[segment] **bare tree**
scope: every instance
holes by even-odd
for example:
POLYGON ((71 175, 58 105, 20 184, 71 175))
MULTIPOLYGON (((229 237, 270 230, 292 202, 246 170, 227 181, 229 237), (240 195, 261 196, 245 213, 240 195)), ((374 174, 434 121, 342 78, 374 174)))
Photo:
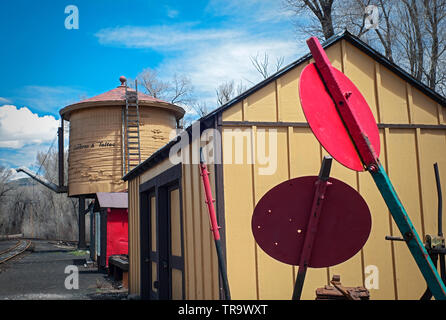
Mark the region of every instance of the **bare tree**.
POLYGON ((10 179, 12 175, 12 171, 11 170, 4 167, 0 167, 0 200, 6 196, 9 192, 13 190, 13 184, 10 183, 10 179))
POLYGON ((340 21, 345 13, 351 13, 346 21, 344 18, 345 25, 340 26, 344 29, 348 30, 359 37, 368 36, 362 39, 376 48, 380 46, 383 48, 384 54, 389 60, 393 62, 393 49, 395 37, 395 26, 393 22, 397 19, 395 7, 397 6, 398 2, 394 0, 350 0, 346 1, 342 1, 336 13, 340 21), (365 21, 368 18, 367 9, 372 6, 378 7, 379 13, 379 21, 378 26, 372 29, 366 27, 365 21))
MULTIPOLYGON (((0 201, 0 234, 23 233, 27 236, 48 239, 53 239, 76 240, 78 231, 77 219, 77 202, 75 198, 70 198, 65 194, 57 194, 45 187, 30 179, 22 179, 25 180, 18 185, 16 181, 16 187, 8 193, 4 200, 0 201)), ((57 151, 51 150, 47 153, 38 152, 37 157, 36 164, 40 167, 39 174, 44 176, 48 180, 57 184, 58 176, 58 155, 57 151)), ((65 175, 67 175, 67 165, 65 165, 66 170, 65 175)))
MULTIPOLYGON (((337 23, 341 29, 345 29, 358 37, 362 38, 370 29, 366 27, 366 20, 364 17, 366 9, 370 4, 372 0, 348 0, 339 2, 339 7, 333 14, 337 19, 337 23), (335 15, 338 10, 341 14, 335 15)), ((367 38, 364 39, 367 41, 367 38)))
POLYGON ((9 195, 8 200, 1 203, 2 204, 0 212, 0 234, 15 234, 22 233, 23 228, 24 220, 27 210, 31 208, 30 204, 30 200, 29 193, 27 189, 23 187, 18 187, 13 193, 9 195))
POLYGON ((444 92, 445 86, 446 74, 444 70, 444 63, 440 63, 442 57, 444 57, 446 49, 446 0, 423 0, 423 6, 426 14, 426 18, 425 22, 426 26, 426 32, 429 36, 427 41, 429 61, 428 65, 425 69, 425 75, 427 79, 427 83, 429 87, 435 89, 439 86, 441 91, 444 92))
POLYGON ((399 65, 406 69, 417 80, 425 82, 431 88, 444 93, 446 89, 445 81, 446 77, 444 64, 446 52, 446 0, 335 0, 331 1, 301 0, 282 0, 285 9, 295 11, 296 26, 303 21, 299 31, 326 38, 334 34, 330 31, 347 30, 361 38, 375 49, 382 52, 391 62, 398 61, 399 65), (373 5, 379 10, 379 22, 376 28, 365 27, 365 19, 368 18, 366 8, 373 5), (311 13, 310 21, 303 15, 311 13))
POLYGON ((330 38, 335 34, 335 30, 333 21, 333 17, 332 13, 334 0, 284 0, 284 5, 287 10, 293 11, 296 15, 301 16, 310 13, 317 19, 319 25, 313 24, 306 24, 306 26, 297 25, 299 29, 303 30, 305 32, 309 31, 314 34, 317 33, 318 36, 322 36, 326 39, 330 38))
MULTIPOLYGON (((384 22, 379 24, 378 28, 373 29, 377 39, 384 49, 386 57, 393 62, 392 50, 392 46, 394 38, 393 26, 394 14, 395 0, 283 0, 284 10, 292 10, 295 14, 295 24, 299 32, 327 39, 339 31, 346 30, 359 37, 363 36, 370 33, 370 29, 365 27, 366 8, 371 5, 377 6, 380 11, 381 17, 384 22)), ((369 37, 362 40, 370 43, 376 42, 373 36, 369 35, 369 37)))
POLYGON ((437 84, 435 89, 444 96, 446 96, 446 58, 444 53, 439 60, 437 69, 436 82, 437 84))
POLYGON ((263 58, 263 60, 260 60, 258 53, 255 57, 251 56, 250 58, 251 62, 254 67, 261 75, 264 79, 268 78, 269 74, 268 69, 269 61, 269 57, 265 51, 263 58))
POLYGON ((165 99, 168 93, 170 87, 169 83, 161 81, 158 75, 158 71, 153 69, 147 68, 142 71, 137 77, 138 82, 143 86, 148 94, 155 98, 161 99, 165 99))
POLYGON ((382 13, 382 18, 383 16, 385 24, 379 24, 379 28, 375 29, 375 31, 385 51, 385 55, 389 60, 393 62, 393 54, 392 45, 395 38, 394 30, 394 26, 392 22, 393 10, 395 1, 383 0, 379 0, 377 4, 380 9, 382 13))
POLYGON ((230 101, 233 98, 234 94, 234 80, 225 82, 217 87, 216 91, 217 97, 217 101, 218 105, 223 105, 230 101))
POLYGON ((193 87, 189 78, 183 75, 175 74, 172 82, 169 89, 170 95, 169 99, 172 104, 181 104, 185 105, 186 104, 191 103, 191 95, 193 91, 193 87))
POLYGON ((173 104, 185 105, 192 102, 193 87, 190 78, 184 75, 174 74, 172 81, 162 81, 159 76, 159 71, 148 68, 142 71, 137 77, 138 82, 143 86, 147 94, 159 99, 165 100, 173 104))
POLYGON ((234 80, 232 80, 223 83, 217 87, 216 91, 217 97, 217 102, 220 106, 225 104, 231 100, 237 95, 239 95, 246 91, 246 88, 241 81, 240 81, 238 85, 236 87, 234 80))
POLYGON ((439 91, 444 94, 444 85, 446 76, 445 71, 440 61, 444 61, 446 52, 446 0, 402 0, 398 7, 399 18, 395 23, 395 27, 398 31, 397 41, 400 50, 399 54, 401 62, 406 68, 417 80, 425 82, 431 88, 439 91))
MULTIPOLYGON (((312 33, 317 32, 319 36, 322 35, 326 40, 335 34, 332 14, 333 4, 334 0, 284 0, 285 7, 289 10, 293 11, 297 15, 304 15, 308 13, 312 13, 319 23, 319 28, 312 28, 312 33)), ((310 30, 307 28, 300 28, 307 33, 310 30)), ((316 25, 312 24, 313 27, 316 27, 316 25)))
POLYGON ((422 17, 423 13, 421 10, 419 0, 401 0, 402 5, 400 7, 400 17, 398 25, 400 37, 398 37, 399 41, 404 49, 403 52, 409 62, 410 73, 418 80, 422 80, 424 61, 424 48, 423 41, 424 33, 422 29, 422 17))
MULTIPOLYGON (((265 52, 261 58, 258 53, 254 56, 250 56, 250 58, 251 62, 255 69, 259 72, 261 76, 265 79, 269 77, 271 73, 271 68, 269 58, 269 54, 265 52)), ((276 58, 275 65, 273 71, 276 72, 280 70, 283 65, 284 61, 284 57, 283 56, 276 58)))
POLYGON ((197 113, 199 117, 201 117, 205 116, 208 112, 208 107, 206 102, 204 101, 195 101, 190 104, 190 107, 197 113))

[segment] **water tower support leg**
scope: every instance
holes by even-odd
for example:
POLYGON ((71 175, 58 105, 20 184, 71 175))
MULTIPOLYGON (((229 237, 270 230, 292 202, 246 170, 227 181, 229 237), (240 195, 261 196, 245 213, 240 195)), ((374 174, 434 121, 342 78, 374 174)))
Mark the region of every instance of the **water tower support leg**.
POLYGON ((85 234, 85 196, 79 196, 79 212, 78 210, 79 216, 79 221, 78 225, 79 229, 79 234, 78 249, 86 249, 85 234))
POLYGON ((64 187, 64 121, 62 116, 61 121, 61 125, 58 129, 58 164, 59 186, 60 188, 64 187))
POLYGON ((95 254, 95 244, 94 225, 94 207, 91 203, 89 209, 90 217, 90 243, 89 247, 90 253, 90 259, 93 260, 94 260, 95 254))

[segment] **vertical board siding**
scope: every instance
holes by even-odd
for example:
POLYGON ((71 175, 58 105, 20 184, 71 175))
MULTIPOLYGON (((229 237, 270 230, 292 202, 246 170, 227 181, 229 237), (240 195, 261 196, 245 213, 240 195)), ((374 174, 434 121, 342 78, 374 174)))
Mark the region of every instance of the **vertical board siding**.
MULTIPOLYGON (((190 239, 193 235, 191 228, 190 230, 191 222, 191 216, 186 213, 190 211, 190 197, 188 196, 189 192, 183 192, 182 196, 183 206, 183 211, 184 247, 184 262, 185 266, 184 270, 185 274, 185 293, 186 299, 192 299, 195 295, 195 288, 194 286, 195 280, 191 262, 193 259, 192 255, 193 253, 193 240, 190 239)), ((188 184, 188 176, 183 165, 182 180, 183 191, 184 187, 188 184)))
MULTIPOLYGON (((357 175, 359 176, 359 191, 369 206, 372 218, 372 226, 371 233, 367 242, 362 250, 364 262, 364 277, 366 282, 379 288, 371 290, 373 299, 395 299, 394 272, 392 242, 384 240, 386 235, 391 235, 391 215, 379 191, 370 174, 362 173, 357 175), (378 276, 377 281, 371 281, 375 279, 369 278, 374 271, 378 271, 378 276)), ((384 130, 380 130, 381 152, 380 159, 384 169, 388 172, 386 150, 384 135, 384 130)))
MULTIPOLYGON (((314 137, 309 128, 269 126, 277 131, 277 171, 271 176, 259 175, 259 163, 247 163, 247 154, 257 155, 258 143, 252 145, 253 139, 244 139, 244 162, 239 164, 235 163, 235 144, 232 136, 223 133, 223 158, 225 162, 223 169, 225 202, 227 265, 232 297, 236 299, 290 299, 297 268, 279 263, 268 256, 255 243, 251 229, 251 219, 254 207, 267 191, 284 180, 300 176, 318 174, 322 157, 327 154, 314 137), (231 163, 225 157, 231 149, 232 153, 231 163)), ((368 241, 360 252, 349 260, 339 265, 324 269, 309 269, 302 297, 306 299, 315 299, 315 288, 325 286, 333 274, 340 274, 343 285, 350 286, 368 285, 373 299, 418 299, 425 290, 426 285, 405 243, 385 241, 385 235, 401 236, 370 174, 353 172, 334 161, 331 176, 343 181, 359 191, 368 204, 372 215, 372 229, 368 241)), ((446 181, 446 129, 380 129, 381 149, 380 159, 420 236, 437 233, 437 204, 433 163, 439 163, 442 182, 446 181)), ((326 50, 333 65, 347 74, 359 88, 368 102, 377 122, 389 124, 445 124, 446 108, 440 105, 347 42, 343 41, 326 50)), ((303 64, 283 75, 239 104, 237 110, 223 112, 223 120, 256 122, 255 126, 236 126, 233 121, 229 127, 224 124, 223 130, 250 130, 254 136, 262 129, 258 121, 301 122, 305 121, 299 102, 298 91, 298 80, 303 64)), ((446 193, 443 191, 444 202, 446 203, 446 193)), ((443 219, 444 228, 446 228, 446 219, 443 219)))
POLYGON ((246 115, 246 119, 249 119, 251 121, 273 121, 277 120, 276 115, 276 89, 274 81, 262 89, 252 94, 247 98, 246 115))
POLYGON ((382 102, 386 106, 380 105, 381 122, 385 123, 409 123, 409 118, 406 99, 406 85, 404 81, 389 70, 381 66, 380 73, 381 84, 379 84, 382 102))
POLYGON ((129 294, 140 295, 140 237, 139 228, 140 224, 139 215, 139 184, 140 178, 137 177, 129 181, 128 213, 129 221, 129 290, 129 294))
MULTIPOLYGON (((362 267, 361 252, 358 252, 357 254, 345 262, 341 264, 329 268, 329 281, 335 275, 341 275, 341 280, 344 285, 349 285, 360 284, 363 282, 362 271, 362 267)), ((330 176, 342 181, 357 190, 358 190, 357 176, 356 172, 348 169, 343 166, 336 161, 333 161, 330 176)), ((322 157, 328 155, 326 151, 322 149, 322 157)), ((319 171, 317 171, 312 175, 317 175, 319 171)))
POLYGON ((441 108, 441 113, 439 111, 439 115, 440 113, 441 115, 441 119, 442 117, 441 124, 446 124, 446 107, 438 105, 438 108, 441 108))
MULTIPOLYGON (((206 218, 208 222, 208 228, 204 230, 208 232, 209 241, 210 247, 210 261, 209 265, 210 271, 210 276, 211 292, 210 297, 215 300, 219 298, 219 281, 218 260, 214 241, 209 218, 206 218)), ((215 165, 208 165, 208 169, 210 174, 209 178, 211 183, 211 189, 214 201, 217 197, 216 190, 216 179, 215 181, 216 173, 216 169, 215 165)), ((216 203, 214 203, 214 207, 216 212, 217 218, 217 222, 221 214, 218 210, 216 203)), ((205 210, 205 215, 209 216, 208 215, 207 207, 204 204, 205 210)), ((202 194, 205 195, 204 187, 201 183, 202 189, 202 194)))
MULTIPOLYGON (((97 106, 73 111, 70 117, 70 129, 68 179, 70 196, 100 192, 116 192, 126 189, 127 185, 121 178, 123 174, 122 169, 122 106, 97 106), (101 147, 99 142, 107 142, 113 145, 106 147, 101 147), (79 149, 75 147, 80 144, 90 147, 87 149, 79 149)), ((172 111, 141 105, 139 110, 140 118, 140 124, 139 128, 141 140, 140 150, 142 160, 148 157, 169 141, 169 135, 176 125, 175 116, 172 111)))
POLYGON ((285 122, 287 121, 304 122, 306 121, 303 111, 300 105, 299 94, 297 89, 298 87, 298 79, 300 74, 304 68, 308 64, 306 63, 298 67, 285 74, 277 80, 278 86, 278 99, 280 107, 278 117, 278 121, 285 122), (297 101, 298 105, 295 105, 297 101))
MULTIPOLYGON (((389 176, 404 206, 410 217, 412 222, 420 237, 423 239, 422 226, 422 218, 420 210, 419 187, 417 172, 417 165, 415 135, 415 130, 389 130, 387 141, 388 171, 389 176)), ((397 272, 397 276, 396 280, 399 299, 408 299, 413 298, 413 294, 421 289, 425 283, 420 272, 405 243, 403 242, 395 242, 395 267, 397 272)), ((392 221, 394 236, 400 236, 400 233, 395 223, 392 221)))
MULTIPOLYGON (((182 183, 183 228, 184 238, 185 278, 185 289, 186 299, 219 299, 219 286, 218 265, 205 201, 205 197, 198 164, 183 164, 182 183)), ((165 161, 147 171, 143 174, 129 182, 129 256, 130 262, 129 285, 129 293, 140 295, 140 245, 139 206, 139 185, 155 177, 172 166, 168 158, 165 161)), ((214 166, 208 166, 212 191, 215 199, 215 171, 214 166)))
MULTIPOLYGON (((219 299, 219 289, 218 266, 214 243, 210 226, 205 198, 204 189, 201 178, 198 164, 192 164, 192 155, 190 154, 188 164, 183 164, 183 205, 186 265, 186 299, 219 299)), ((208 169, 210 173, 209 177, 214 199, 216 198, 215 189, 215 171, 214 166, 208 164, 208 169)))
POLYGON ((443 219, 442 221, 443 235, 446 230, 446 224, 445 211, 444 207, 446 203, 446 193, 445 189, 446 181, 446 135, 444 131, 434 130, 421 130, 418 134, 419 144, 419 162, 418 164, 421 178, 420 185, 422 190, 421 194, 423 198, 424 228, 426 234, 433 235, 437 235, 438 231, 438 222, 437 218, 438 206, 438 199, 435 181, 435 176, 433 166, 434 163, 438 163, 440 176, 440 180, 442 187, 443 209, 443 219))
POLYGON ((415 88, 412 88, 413 116, 413 123, 422 124, 437 124, 439 123, 437 107, 437 103, 428 97, 425 96, 422 92, 415 88))
POLYGON ((243 119, 243 113, 242 106, 242 102, 239 102, 227 110, 227 113, 226 111, 222 120, 225 121, 242 121, 243 119))
POLYGON ((346 46, 346 51, 344 65, 344 72, 348 75, 350 79, 358 88, 368 103, 376 120, 379 121, 379 117, 378 110, 376 92, 370 85, 375 83, 375 62, 367 57, 365 53, 350 46, 346 46))
MULTIPOLYGON (((321 163, 321 149, 318 142, 309 128, 289 128, 289 145, 288 152, 290 172, 290 179, 302 176, 317 175, 320 169, 321 163)), ((328 284, 328 272, 327 268, 308 268, 302 294, 302 299, 309 300, 314 299, 315 295, 315 288, 328 284)), ((297 273, 298 267, 295 267, 295 276, 297 273)))
POLYGON ((195 249, 195 234, 194 223, 195 217, 193 213, 193 193, 194 191, 191 187, 191 174, 190 165, 183 165, 183 190, 186 190, 183 193, 183 210, 184 220, 185 262, 186 284, 186 299, 196 299, 197 295, 196 290, 197 277, 195 265, 196 256, 195 249))
MULTIPOLYGON (((272 258, 257 246, 258 281, 259 283, 259 299, 265 300, 274 299, 288 295, 289 296, 293 288, 293 270, 291 266, 279 262, 272 258)), ((257 164, 253 164, 254 190, 254 202, 257 203, 263 196, 268 191, 277 184, 277 181, 283 181, 288 179, 288 165, 287 136, 288 132, 286 128, 281 128, 277 130, 277 167, 274 175, 258 175, 259 169, 263 165, 257 164)), ((266 149, 266 155, 272 150, 269 144, 269 133, 265 135, 266 149)), ((257 133, 263 128, 259 127, 253 133, 257 133)), ((260 138, 258 134, 255 137, 260 138)), ((246 231, 251 233, 251 230, 246 231)))
MULTIPOLYGON (((223 147, 223 158, 225 163, 223 167, 225 203, 226 248, 228 279, 231 292, 231 298, 236 299, 258 299, 257 290, 257 278, 256 245, 251 230, 251 217, 254 206, 253 193, 253 181, 251 165, 244 161, 240 164, 235 164, 235 143, 231 143, 232 153, 233 157, 231 160, 234 164, 226 164, 229 160, 225 159, 225 151, 223 147)), ((243 158, 246 159, 247 154, 252 152, 251 145, 246 138, 243 150, 247 150, 243 158)), ((226 145, 227 137, 223 132, 223 146, 226 145)), ((225 128, 223 129, 240 129, 238 128, 225 128)))
POLYGON ((204 299, 204 270, 203 266, 204 262, 203 252, 202 229, 202 216, 200 198, 200 191, 199 171, 197 165, 189 165, 189 172, 191 181, 190 190, 192 190, 192 205, 193 209, 192 213, 194 216, 194 237, 195 259, 194 269, 196 273, 196 299, 204 299))

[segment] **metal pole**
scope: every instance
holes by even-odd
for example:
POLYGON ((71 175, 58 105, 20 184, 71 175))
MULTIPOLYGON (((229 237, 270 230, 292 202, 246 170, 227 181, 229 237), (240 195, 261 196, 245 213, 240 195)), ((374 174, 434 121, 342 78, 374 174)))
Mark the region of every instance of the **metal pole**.
POLYGON ((434 165, 434 169, 436 182, 438 201, 438 236, 443 236, 442 227, 442 193, 438 165, 436 162, 434 165))
POLYGON ((330 183, 328 181, 332 162, 332 158, 326 155, 323 160, 318 179, 316 183, 312 207, 311 212, 306 230, 303 247, 299 263, 299 268, 293 292, 292 300, 300 300, 306 275, 307 270, 311 257, 314 241, 316 237, 320 215, 325 197, 326 189, 330 183))
POLYGON ((79 234, 78 249, 86 249, 85 234, 85 196, 79 196, 79 206, 78 211, 79 217, 79 221, 78 225, 79 229, 79 234))
MULTIPOLYGON (((442 198, 442 192, 440 180, 440 176, 438 166, 437 162, 436 164, 435 162, 434 167, 437 188, 438 206, 438 235, 439 237, 443 237, 442 226, 442 211, 443 207, 442 198)), ((445 254, 441 252, 438 256, 439 260, 441 275, 443 282, 446 282, 446 269, 445 254)))
POLYGON ((90 254, 90 259, 93 260, 94 260, 95 255, 94 250, 95 252, 95 245, 94 226, 94 199, 90 204, 89 208, 90 218, 90 248, 89 246, 90 254))
POLYGON ((390 212, 400 231, 408 247, 427 283, 429 288, 436 299, 441 300, 446 299, 446 288, 439 275, 436 268, 428 254, 428 253, 424 245, 414 227, 406 211, 397 195, 389 178, 380 163, 374 170, 369 170, 380 192, 388 207, 390 212))
POLYGON ((64 120, 62 116, 61 118, 61 124, 59 128, 58 129, 58 149, 59 173, 58 171, 59 177, 59 188, 64 186, 64 120))
POLYGON ((225 299, 230 300, 231 299, 226 267, 222 249, 219 228, 217 221, 214 205, 214 201, 212 195, 207 168, 206 164, 204 160, 201 147, 200 150, 200 167, 206 198, 206 203, 208 208, 211 227, 211 230, 213 234, 218 259, 220 275, 221 275, 223 288, 225 295, 225 299))

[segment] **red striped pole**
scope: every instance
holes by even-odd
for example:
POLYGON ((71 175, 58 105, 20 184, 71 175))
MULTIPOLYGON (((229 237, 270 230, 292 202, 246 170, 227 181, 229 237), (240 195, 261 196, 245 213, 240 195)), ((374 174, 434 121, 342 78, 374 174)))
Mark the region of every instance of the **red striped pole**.
POLYGON ((218 223, 215 211, 214 204, 215 200, 213 198, 210 184, 209 179, 209 173, 207 169, 207 166, 204 160, 201 147, 200 150, 200 167, 205 193, 206 198, 206 202, 208 209, 211 228, 213 235, 218 259, 220 275, 221 275, 223 288, 225 294, 225 298, 229 300, 231 299, 228 281, 226 268, 222 249, 218 223))

